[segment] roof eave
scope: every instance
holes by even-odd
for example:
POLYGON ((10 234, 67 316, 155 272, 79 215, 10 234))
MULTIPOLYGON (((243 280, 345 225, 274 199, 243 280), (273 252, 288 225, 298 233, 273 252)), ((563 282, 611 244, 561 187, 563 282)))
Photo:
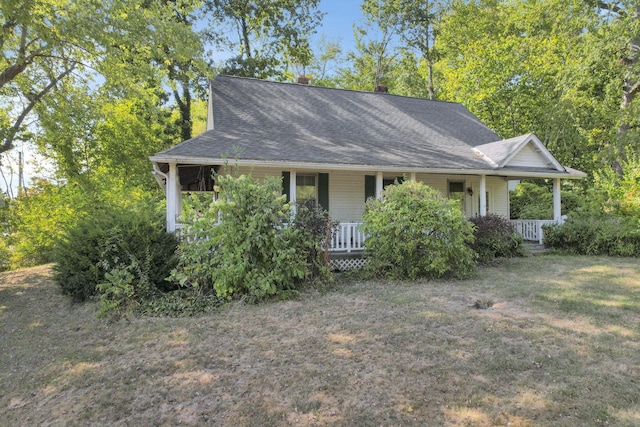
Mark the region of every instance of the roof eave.
POLYGON ((368 171, 393 172, 400 173, 422 173, 468 175, 482 175, 521 178, 555 178, 578 179, 586 177, 585 173, 578 171, 572 172, 558 171, 528 171, 506 170, 499 168, 484 169, 478 168, 440 168, 394 165, 354 164, 343 164, 312 162, 288 161, 258 160, 218 158, 208 158, 188 156, 168 156, 156 155, 149 158, 152 163, 165 163, 209 165, 231 164, 239 166, 265 167, 301 169, 368 171))

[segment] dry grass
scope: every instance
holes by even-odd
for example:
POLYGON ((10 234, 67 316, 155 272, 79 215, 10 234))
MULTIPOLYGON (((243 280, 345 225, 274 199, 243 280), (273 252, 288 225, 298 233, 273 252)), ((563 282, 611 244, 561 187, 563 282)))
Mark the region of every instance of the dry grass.
POLYGON ((94 305, 71 305, 50 281, 48 267, 0 274, 0 425, 207 425, 224 426, 311 425, 375 426, 383 425, 486 426, 639 426, 640 420, 640 268, 636 259, 537 256, 512 261, 500 266, 483 269, 474 280, 413 283, 344 282, 327 294, 305 293, 299 300, 258 305, 232 304, 210 315, 194 318, 146 318, 111 322, 96 319, 94 305), (487 309, 471 308, 477 300, 494 303, 487 309))

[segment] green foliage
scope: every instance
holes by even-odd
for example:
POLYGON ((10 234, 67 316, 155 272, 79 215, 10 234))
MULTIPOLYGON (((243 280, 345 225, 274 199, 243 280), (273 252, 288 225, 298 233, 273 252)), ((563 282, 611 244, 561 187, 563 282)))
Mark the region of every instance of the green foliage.
POLYGON ((115 268, 106 272, 104 277, 105 281, 97 285, 97 290, 99 294, 100 306, 98 317, 103 317, 106 313, 118 310, 121 312, 126 312, 131 311, 136 301, 136 295, 134 284, 136 279, 130 268, 125 267, 123 268, 115 268))
MULTIPOLYGON (((245 176, 220 175, 216 178, 220 197, 201 209, 196 209, 194 215, 188 219, 180 249, 180 263, 170 277, 182 286, 194 287, 204 294, 212 289, 219 298, 228 298, 245 295, 257 300, 276 295, 282 295, 294 291, 303 280, 311 278, 314 273, 314 260, 317 256, 318 240, 309 240, 316 234, 314 225, 306 229, 287 225, 292 219, 289 205, 281 193, 281 179, 266 178, 264 184, 260 184, 251 175, 245 176)), ((300 224, 313 222, 300 220, 300 224)))
POLYGON ((83 219, 77 224, 67 229, 54 249, 55 273, 54 278, 61 287, 63 292, 77 301, 85 301, 101 291, 104 311, 147 298, 156 292, 171 289, 171 285, 165 280, 176 263, 175 254, 177 243, 173 235, 166 233, 158 215, 148 206, 139 206, 137 210, 126 210, 113 207, 97 209, 83 219))
POLYGON ((306 262, 308 270, 306 278, 322 282, 326 282, 330 278, 328 262, 328 247, 322 246, 328 243, 332 231, 330 225, 331 221, 328 212, 319 207, 314 206, 313 203, 309 202, 297 208, 295 215, 289 226, 298 230, 300 237, 295 241, 298 245, 297 250, 306 262))
POLYGON ((1 152, 12 148, 14 141, 26 140, 31 137, 26 123, 30 122, 30 115, 36 112, 41 119, 53 111, 64 115, 64 108, 47 99, 58 90, 63 90, 67 83, 82 89, 88 94, 96 95, 95 87, 100 87, 117 96, 130 96, 163 86, 169 80, 165 68, 176 64, 197 62, 201 54, 201 44, 188 21, 176 19, 176 15, 187 16, 195 11, 196 3, 188 0, 174 3, 169 7, 162 2, 150 2, 142 0, 117 0, 106 2, 91 0, 36 0, 24 1, 8 0, 0 3, 0 16, 3 24, 0 29, 0 44, 3 54, 0 58, 0 98, 13 100, 0 103, 0 134, 2 138, 1 152))
POLYGON ((468 246, 473 240, 473 226, 463 215, 458 206, 436 190, 418 182, 406 181, 399 185, 388 186, 384 191, 382 199, 371 199, 367 202, 363 220, 362 230, 368 235, 366 242, 366 255, 369 259, 368 268, 374 273, 396 278, 413 279, 420 277, 441 277, 448 274, 458 277, 469 276, 474 270, 475 252, 468 246))
POLYGON ((563 225, 544 226, 545 240, 545 245, 549 247, 579 254, 590 255, 631 256, 640 257, 640 223, 637 218, 624 217, 607 215, 598 216, 592 215, 578 215, 570 217, 563 225))
POLYGON ((282 77, 286 74, 287 66, 291 62, 305 66, 311 62, 311 52, 309 44, 309 37, 320 23, 323 14, 317 10, 319 0, 273 0, 268 2, 239 0, 204 0, 205 15, 208 20, 206 34, 219 47, 240 53, 226 62, 223 72, 225 74, 259 78, 282 77))
MULTIPOLYGON (((510 192, 510 219, 553 219, 553 193, 552 188, 548 185, 539 185, 538 183, 526 182, 521 182, 514 190, 510 192)), ((561 197, 562 203, 561 208, 562 214, 565 215, 577 210, 583 205, 585 199, 582 193, 581 189, 574 187, 569 190, 561 190, 561 197)))
POLYGON ((605 199, 605 206, 614 212, 619 215, 640 218, 640 156, 632 150, 628 150, 626 155, 627 159, 620 162, 621 171, 619 172, 609 168, 604 168, 595 174, 595 186, 603 195, 605 199))
POLYGON ((501 136, 507 137, 535 132, 562 163, 589 172, 598 167, 598 157, 604 153, 603 147, 615 126, 615 116, 620 104, 619 94, 610 91, 610 83, 620 86, 615 69, 616 53, 601 50, 603 37, 611 22, 609 15, 601 14, 587 2, 570 0, 546 0, 507 2, 484 0, 477 2, 454 1, 446 10, 437 41, 437 47, 442 55, 437 68, 443 75, 442 96, 446 99, 463 103, 501 136))
POLYGON ((13 243, 13 250, 11 256, 11 263, 13 268, 27 267, 52 262, 54 258, 53 253, 56 239, 60 238, 66 228, 76 223, 82 214, 83 209, 89 202, 75 186, 57 186, 49 182, 42 180, 37 182, 29 189, 11 202, 9 216, 10 227, 12 234, 7 238, 13 243))
POLYGON ((221 299, 214 295, 203 295, 199 292, 192 288, 188 289, 180 289, 170 292, 159 294, 143 301, 135 308, 140 315, 153 316, 167 316, 172 317, 193 316, 210 312, 223 305, 227 302, 226 299, 221 299))
POLYGON ((10 251, 7 245, 5 236, 0 236, 0 272, 5 271, 9 269, 11 265, 10 260, 10 251))
POLYGON ((473 218, 469 221, 475 226, 474 236, 474 240, 470 247, 478 254, 478 260, 485 263, 490 262, 499 257, 509 258, 522 255, 520 246, 523 241, 522 236, 514 231, 512 224, 505 218, 501 216, 493 214, 489 214, 485 216, 473 218))

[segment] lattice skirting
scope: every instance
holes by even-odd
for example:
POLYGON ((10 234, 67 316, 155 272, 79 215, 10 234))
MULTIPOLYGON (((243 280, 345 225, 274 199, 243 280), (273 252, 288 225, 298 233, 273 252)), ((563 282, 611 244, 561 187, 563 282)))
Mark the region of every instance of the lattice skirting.
POLYGON ((331 269, 335 271, 349 271, 353 270, 360 269, 366 264, 367 260, 364 258, 347 258, 345 259, 330 259, 329 262, 331 269))

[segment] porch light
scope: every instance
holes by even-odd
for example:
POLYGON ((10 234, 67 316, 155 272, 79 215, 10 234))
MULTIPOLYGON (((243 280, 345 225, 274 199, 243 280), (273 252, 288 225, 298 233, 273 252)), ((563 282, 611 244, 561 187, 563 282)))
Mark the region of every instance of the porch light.
POLYGON ((467 190, 467 192, 469 196, 473 196, 473 191, 472 187, 468 187, 467 190))

